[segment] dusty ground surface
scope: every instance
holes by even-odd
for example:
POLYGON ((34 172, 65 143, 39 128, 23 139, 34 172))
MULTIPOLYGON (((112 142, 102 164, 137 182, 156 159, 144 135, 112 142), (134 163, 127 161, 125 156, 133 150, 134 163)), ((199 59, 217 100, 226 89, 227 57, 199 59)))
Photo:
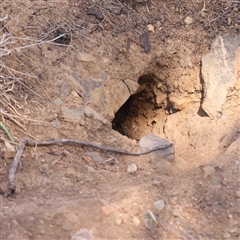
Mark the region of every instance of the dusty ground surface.
MULTIPOLYGON (((6 95, 1 95, 1 111, 12 115, 2 114, 2 121, 16 140, 26 137, 37 139, 68 138, 89 141, 123 149, 136 150, 137 142, 142 136, 152 132, 175 143, 176 157, 174 162, 157 158, 153 155, 138 156, 134 157, 102 152, 92 149, 70 146, 26 147, 21 164, 16 173, 16 194, 14 198, 7 198, 3 195, 7 187, 7 176, 13 157, 2 154, 0 160, 0 187, 2 191, 0 207, 0 239, 192 239, 240 239, 240 212, 239 107, 240 93, 238 88, 229 94, 223 108, 222 118, 211 120, 201 111, 202 89, 200 74, 202 56, 207 53, 213 40, 218 34, 233 33, 239 34, 239 1, 156 1, 119 0, 109 1, 15 1, 1 0, 0 5, 0 19, 8 16, 6 20, 0 22, 0 38, 12 36, 4 47, 12 52, 0 57, 1 71, 1 86, 7 88, 14 79, 13 89, 6 95), (112 126, 92 118, 85 117, 84 122, 74 122, 64 119, 61 110, 63 106, 73 109, 89 106, 108 121, 113 121, 114 128, 120 132, 113 130, 112 126), (124 122, 120 119, 114 120, 115 114, 127 99, 123 82, 128 79, 143 86, 143 90, 137 98, 131 98, 123 108, 131 109, 124 122), (145 53, 141 45, 140 34, 144 32, 148 24, 154 25, 155 33, 149 32, 150 42, 152 47, 150 53, 145 53), (177 112, 166 99, 183 98, 188 105, 182 110, 177 112), (87 152, 96 151, 104 160, 115 159, 99 164, 84 156, 87 152), (60 43, 69 45, 59 46, 49 41, 65 32, 68 37, 61 39, 60 43), (119 15, 106 10, 106 3, 122 8, 119 15), (73 237, 80 229, 86 229, 89 236, 73 237), (139 169, 133 173, 127 172, 128 165, 135 163, 139 169), (11 117, 22 124, 25 128, 12 121, 11 117), (29 89, 15 82, 22 81, 29 89), (85 59, 81 59, 81 53, 87 53, 85 59), (89 16, 89 9, 96 14, 89 16), (155 100, 157 94, 162 100, 155 100), (154 85, 158 79, 158 88, 154 85), (156 102, 163 103, 156 106, 156 102)), ((1 131, 1 152, 7 148, 4 143, 5 133, 1 131)))

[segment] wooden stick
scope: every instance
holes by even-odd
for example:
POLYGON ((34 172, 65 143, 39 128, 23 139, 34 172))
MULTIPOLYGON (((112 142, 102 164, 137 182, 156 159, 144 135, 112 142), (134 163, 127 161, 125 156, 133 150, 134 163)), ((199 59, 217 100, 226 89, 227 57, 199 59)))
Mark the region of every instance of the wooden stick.
POLYGON ((15 193, 15 173, 22 156, 25 146, 41 146, 58 145, 62 146, 63 145, 74 145, 84 147, 88 147, 98 149, 102 151, 106 151, 120 154, 136 156, 142 155, 155 151, 168 148, 174 145, 171 143, 148 150, 140 152, 135 152, 104 146, 90 142, 81 141, 77 140, 69 139, 62 139, 42 140, 21 139, 19 142, 17 149, 17 152, 15 156, 11 165, 8 177, 8 185, 7 196, 13 196, 15 193))

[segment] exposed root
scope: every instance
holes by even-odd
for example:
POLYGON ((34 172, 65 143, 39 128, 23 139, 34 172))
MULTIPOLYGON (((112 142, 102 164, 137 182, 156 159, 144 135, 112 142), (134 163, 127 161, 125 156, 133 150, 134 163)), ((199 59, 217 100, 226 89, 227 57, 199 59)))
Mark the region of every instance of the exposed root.
POLYGON ((62 139, 42 140, 21 139, 19 142, 17 149, 17 152, 14 158, 9 171, 8 180, 8 185, 7 196, 10 197, 14 195, 15 193, 15 173, 22 156, 25 146, 36 146, 63 145, 74 145, 82 147, 88 147, 98 149, 102 151, 106 151, 115 153, 120 154, 136 156, 142 155, 155 151, 168 148, 174 145, 171 143, 167 144, 163 146, 159 146, 155 148, 145 151, 139 152, 135 152, 104 146, 90 142, 81 141, 69 139, 62 139))

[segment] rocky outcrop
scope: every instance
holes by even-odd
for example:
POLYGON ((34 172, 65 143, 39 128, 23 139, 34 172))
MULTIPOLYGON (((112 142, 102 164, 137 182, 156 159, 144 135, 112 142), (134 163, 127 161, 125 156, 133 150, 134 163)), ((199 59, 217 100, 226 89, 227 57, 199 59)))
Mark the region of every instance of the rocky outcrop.
POLYGON ((206 54, 202 59, 202 73, 203 83, 204 97, 202 107, 209 117, 214 118, 220 115, 221 117, 222 107, 224 103, 229 89, 234 88, 237 80, 240 81, 240 78, 236 76, 240 70, 240 36, 233 34, 228 34, 223 36, 218 36, 212 44, 210 53, 206 54))

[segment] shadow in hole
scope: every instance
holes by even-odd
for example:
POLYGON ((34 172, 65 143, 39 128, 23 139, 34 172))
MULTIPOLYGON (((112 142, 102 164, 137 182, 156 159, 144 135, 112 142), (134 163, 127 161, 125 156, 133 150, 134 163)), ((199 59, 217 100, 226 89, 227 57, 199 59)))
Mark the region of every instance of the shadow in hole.
POLYGON ((204 98, 204 83, 201 71, 202 65, 202 63, 200 63, 200 70, 199 77, 201 86, 202 84, 201 97, 199 109, 197 113, 199 116, 204 117, 208 117, 208 116, 204 110, 203 110, 202 106, 204 98))

